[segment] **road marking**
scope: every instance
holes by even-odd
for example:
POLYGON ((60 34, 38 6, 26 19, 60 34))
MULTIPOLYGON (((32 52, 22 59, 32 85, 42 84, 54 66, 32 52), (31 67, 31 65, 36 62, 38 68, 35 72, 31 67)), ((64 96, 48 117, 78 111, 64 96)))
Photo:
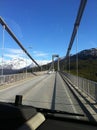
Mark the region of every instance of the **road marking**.
MULTIPOLYGON (((62 80, 62 83, 64 87, 64 89, 69 100, 71 104, 71 106, 74 112, 77 113, 77 111, 74 105, 73 106, 73 102, 68 92, 68 90, 67 90, 63 81, 61 77, 60 79, 62 80)), ((76 117, 79 119, 79 117, 77 115, 76 117)))

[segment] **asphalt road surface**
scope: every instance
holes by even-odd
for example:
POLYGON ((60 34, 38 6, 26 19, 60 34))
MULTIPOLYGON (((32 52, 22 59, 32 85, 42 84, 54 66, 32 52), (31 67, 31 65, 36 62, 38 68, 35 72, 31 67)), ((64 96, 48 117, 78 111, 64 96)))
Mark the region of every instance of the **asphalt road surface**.
POLYGON ((14 102, 15 98, 15 95, 23 95, 23 104, 25 104, 38 107, 52 109, 60 110, 70 112, 76 113, 80 113, 82 114, 83 112, 81 108, 71 92, 68 87, 64 82, 59 73, 52 73, 50 74, 46 74, 38 76, 36 76, 30 79, 25 82, 23 82, 16 84, 11 87, 0 90, 0 101, 14 102))

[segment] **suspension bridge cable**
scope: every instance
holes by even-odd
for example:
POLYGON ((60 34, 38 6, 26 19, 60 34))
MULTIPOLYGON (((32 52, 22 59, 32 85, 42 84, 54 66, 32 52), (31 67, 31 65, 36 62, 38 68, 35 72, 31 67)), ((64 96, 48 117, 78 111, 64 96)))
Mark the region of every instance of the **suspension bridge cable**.
POLYGON ((67 50, 66 57, 66 59, 69 55, 73 44, 77 31, 78 26, 79 27, 82 16, 87 2, 87 0, 81 0, 78 12, 75 22, 73 30, 71 37, 71 39, 67 50))
POLYGON ((26 54, 36 65, 40 68, 39 64, 35 61, 27 51, 16 37, 12 31, 10 29, 3 19, 0 17, 0 22, 3 27, 4 25, 6 30, 16 42, 20 47, 26 54))

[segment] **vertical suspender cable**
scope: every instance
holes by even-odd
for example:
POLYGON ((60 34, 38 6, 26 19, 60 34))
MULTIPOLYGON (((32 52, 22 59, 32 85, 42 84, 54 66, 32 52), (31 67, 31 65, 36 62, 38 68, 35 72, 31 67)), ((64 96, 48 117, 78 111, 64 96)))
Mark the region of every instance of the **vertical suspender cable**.
POLYGON ((69 55, 69 74, 70 72, 70 53, 69 55))
POLYGON ((76 36, 76 67, 77 79, 77 88, 79 86, 78 83, 78 26, 76 26, 77 33, 76 36))
POLYGON ((5 29, 5 25, 3 25, 3 31, 2 44, 2 66, 1 75, 3 76, 4 73, 3 69, 4 61, 4 35, 5 29))

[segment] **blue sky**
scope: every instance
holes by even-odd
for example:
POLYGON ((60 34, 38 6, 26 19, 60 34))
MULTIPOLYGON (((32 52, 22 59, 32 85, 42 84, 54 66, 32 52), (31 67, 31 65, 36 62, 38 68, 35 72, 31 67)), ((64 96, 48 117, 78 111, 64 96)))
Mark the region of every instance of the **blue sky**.
MULTIPOLYGON (((61 58, 62 57, 66 55, 67 50, 71 36, 78 9, 80 2, 80 0, 22 0, 0 0, 0 15, 5 21, 19 40, 23 45, 29 52, 35 60, 40 61, 45 60, 43 61, 47 61, 51 60, 52 54, 59 54, 61 58)), ((87 0, 87 3, 84 14, 82 18, 78 33, 78 51, 80 51, 84 49, 93 48, 93 47, 97 48, 97 0, 87 0)), ((18 49, 20 49, 18 46, 9 35, 5 30, 4 37, 4 47, 5 49, 3 50, 5 59, 7 60, 16 57, 14 56, 20 57, 20 52, 22 56, 22 52, 18 49)), ((0 26, 0 48, 2 48, 2 26, 0 26)), ((76 53, 76 39, 72 48, 71 53, 72 54, 76 53)), ((2 55, 2 50, 0 56, 1 57, 2 55)))

